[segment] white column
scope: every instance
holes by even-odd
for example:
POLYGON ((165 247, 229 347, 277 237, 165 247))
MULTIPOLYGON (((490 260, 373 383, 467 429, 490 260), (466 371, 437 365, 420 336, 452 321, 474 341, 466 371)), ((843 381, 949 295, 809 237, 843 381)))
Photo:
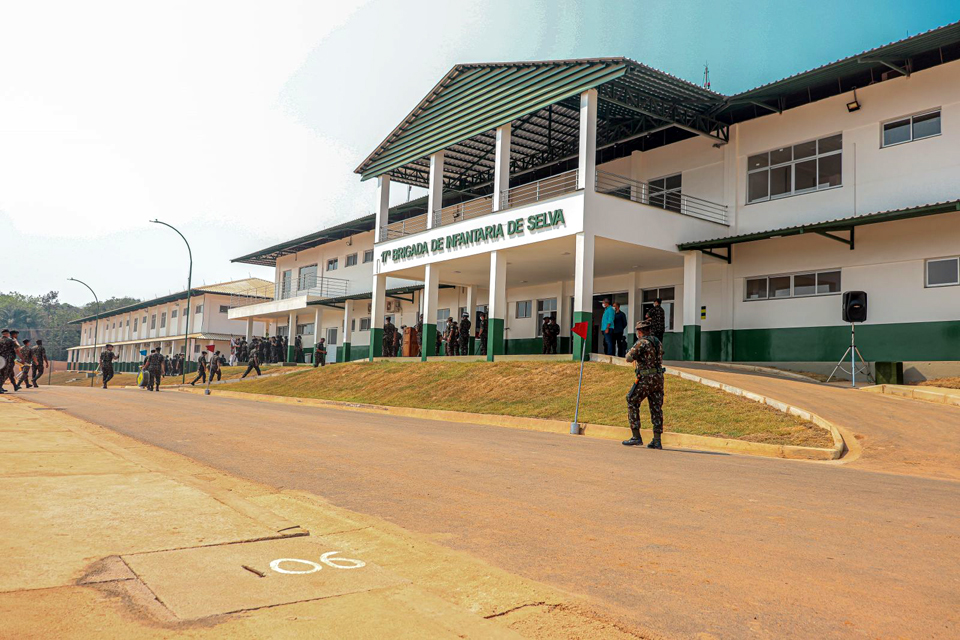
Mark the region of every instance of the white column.
POLYGON ((496 128, 495 162, 494 181, 493 204, 492 210, 495 212, 507 207, 506 199, 504 192, 509 189, 512 122, 496 128))
POLYGON ((297 312, 290 312, 288 318, 288 346, 283 356, 285 362, 290 362, 294 361, 294 357, 291 357, 291 351, 295 350, 295 342, 297 323, 297 312))
POLYGON ((580 98, 579 131, 579 159, 578 188, 590 191, 595 189, 596 151, 597 105, 598 95, 596 89, 589 89, 581 94, 580 98))
MULTIPOLYGON (((587 342, 586 348, 588 352, 593 346, 592 328, 594 324, 592 316, 593 302, 594 267, 594 249, 595 237, 582 232, 576 235, 574 295, 574 316, 571 320, 573 324, 584 321, 588 323, 587 342)), ((582 338, 573 335, 573 358, 579 360, 581 356, 582 338)))
POLYGON ((470 319, 472 330, 475 323, 476 323, 475 314, 476 301, 477 299, 476 292, 477 286, 471 285, 466 287, 466 303, 465 307, 470 319))
POLYGON ((561 280, 557 286, 557 316, 556 320, 560 330, 560 336, 564 337, 569 335, 569 331, 570 319, 566 317, 566 301, 568 297, 565 281, 561 280))
POLYGON ((493 361, 497 355, 502 355, 505 351, 505 320, 507 316, 506 277, 506 256, 500 251, 491 251, 490 256, 490 274, 488 316, 488 332, 487 361, 493 361))
POLYGON ((683 360, 700 360, 701 303, 702 267, 703 254, 699 251, 683 252, 684 259, 683 306, 682 312, 683 320, 683 360))
POLYGON ((352 307, 353 303, 350 299, 344 302, 343 332, 343 336, 341 343, 351 343, 352 333, 350 325, 353 314, 353 309, 352 307))
POLYGON ((321 306, 316 306, 315 309, 314 336, 314 346, 318 343, 320 338, 322 335, 321 331, 322 329, 323 312, 321 306))
POLYGON ((438 151, 430 156, 429 184, 428 195, 428 208, 427 229, 439 226, 439 212, 442 207, 442 202, 444 163, 444 151, 438 151))
POLYGON ((253 331, 254 319, 249 317, 246 321, 245 337, 247 342, 249 343, 253 336, 253 331))
POLYGON ((375 242, 382 242, 387 240, 387 227, 389 220, 390 177, 387 175, 382 175, 377 178, 377 196, 376 217, 376 227, 377 231, 376 235, 375 242))
POLYGON ((371 324, 369 358, 371 361, 376 357, 382 356, 382 344, 384 321, 385 305, 386 275, 382 274, 375 274, 373 277, 371 309, 371 324))
POLYGON ((435 344, 437 315, 439 300, 439 266, 429 264, 425 266, 424 279, 424 288, 422 292, 423 330, 421 337, 421 360, 426 361, 428 354, 432 354, 435 344))
POLYGON ((639 318, 639 305, 640 299, 637 295, 637 271, 631 271, 628 275, 627 281, 628 287, 628 307, 629 313, 627 319, 627 328, 625 334, 628 338, 628 347, 631 343, 629 337, 635 334, 634 328, 636 323, 639 318))

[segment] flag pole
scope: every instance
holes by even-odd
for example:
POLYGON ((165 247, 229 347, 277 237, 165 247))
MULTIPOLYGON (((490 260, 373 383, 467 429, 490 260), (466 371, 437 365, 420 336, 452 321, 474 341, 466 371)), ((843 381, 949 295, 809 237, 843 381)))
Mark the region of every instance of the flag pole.
POLYGON ((578 389, 575 411, 574 421, 571 424, 570 433, 574 435, 580 435, 580 427, 578 421, 579 406, 581 394, 584 362, 585 358, 585 354, 586 338, 582 336, 581 341, 582 345, 581 354, 581 362, 579 374, 578 389))

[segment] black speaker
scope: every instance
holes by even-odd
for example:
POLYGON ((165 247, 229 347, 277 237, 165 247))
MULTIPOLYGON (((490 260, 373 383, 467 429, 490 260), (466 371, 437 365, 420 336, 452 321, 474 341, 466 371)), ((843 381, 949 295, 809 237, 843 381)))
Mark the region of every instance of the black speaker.
POLYGON ((860 291, 849 291, 843 293, 842 302, 842 318, 844 322, 857 323, 865 322, 867 318, 867 296, 866 292, 860 291))

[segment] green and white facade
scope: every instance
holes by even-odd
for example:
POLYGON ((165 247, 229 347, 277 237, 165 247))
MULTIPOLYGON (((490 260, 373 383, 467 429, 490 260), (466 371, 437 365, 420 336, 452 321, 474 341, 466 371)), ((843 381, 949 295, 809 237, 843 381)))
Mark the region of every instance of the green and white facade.
MULTIPOLYGON (((631 324, 642 317, 644 304, 657 297, 665 299, 667 359, 780 363, 835 364, 849 343, 850 327, 841 321, 841 292, 861 289, 869 294, 869 320, 858 328, 858 345, 867 361, 960 362, 960 24, 952 24, 732 96, 721 95, 624 58, 458 65, 451 70, 356 170, 375 186, 375 214, 317 234, 239 260, 277 266, 277 287, 286 264, 323 263, 329 249, 341 257, 361 246, 368 257, 339 296, 323 290, 296 303, 299 315, 321 306, 323 322, 347 328, 353 359, 378 357, 384 315, 394 315, 394 324, 414 325, 418 309, 431 321, 483 307, 490 315, 488 357, 540 352, 539 325, 542 314, 554 314, 561 326, 561 350, 579 354, 579 341, 570 339, 570 325, 585 320, 597 331, 601 297, 620 300, 631 324), (427 198, 390 209, 390 188, 397 183, 425 188, 427 198), (366 318, 359 336, 352 319, 366 318)), ((260 311, 292 318, 275 302, 260 311)), ((231 310, 231 317, 262 318, 242 310, 231 310)), ((589 351, 600 351, 597 335, 590 336, 589 351)), ((432 356, 432 327, 423 340, 432 356)))

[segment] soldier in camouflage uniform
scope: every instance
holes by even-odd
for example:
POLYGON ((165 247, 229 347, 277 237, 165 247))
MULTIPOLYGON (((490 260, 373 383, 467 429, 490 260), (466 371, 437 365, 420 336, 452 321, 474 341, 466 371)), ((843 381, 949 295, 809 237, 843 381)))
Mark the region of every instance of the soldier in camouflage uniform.
POLYGON ((155 391, 159 392, 163 373, 162 369, 163 363, 163 356, 159 347, 148 355, 146 366, 150 376, 150 383, 149 390, 155 391))
POLYGON ((116 355, 113 351, 113 345, 107 344, 104 351, 101 354, 99 358, 99 366, 102 376, 102 389, 108 389, 108 383, 114 376, 113 362, 116 358, 116 355))
POLYGON ((454 322, 452 317, 448 317, 446 321, 446 326, 443 334, 443 338, 446 356, 453 356, 458 354, 458 343, 459 342, 457 325, 454 322))
POLYGON ((383 328, 382 345, 382 357, 395 357, 396 355, 395 347, 397 338, 397 329, 388 316, 387 318, 386 316, 383 328))
POLYGON ((477 341, 477 355, 486 355, 487 351, 488 323, 486 313, 482 312, 478 312, 477 341))
MULTIPOLYGON (((8 391, 3 388, 4 383, 11 378, 14 355, 14 351, 13 342, 9 335, 9 329, 3 329, 0 335, 0 393, 5 393, 8 391), (11 369, 8 373, 8 365, 11 369)), ((12 380, 15 392, 19 388, 15 380, 12 380)))
POLYGON ((202 383, 206 384, 207 378, 206 370, 207 368, 207 353, 204 349, 198 359, 198 372, 196 378, 190 383, 193 387, 197 381, 202 379, 202 383))
POLYGON ((648 310, 645 315, 651 321, 652 325, 651 332, 662 344, 665 330, 665 312, 662 306, 662 302, 661 298, 655 298, 653 307, 648 310))
POLYGON ((19 363, 21 368, 18 382, 20 386, 26 385, 27 388, 32 388, 30 373, 35 363, 35 355, 29 339, 25 339, 18 353, 19 359, 19 363))
POLYGON ((257 376, 261 376, 259 349, 254 347, 250 350, 247 362, 248 366, 245 372, 241 377, 241 379, 246 377, 252 370, 256 370, 257 376))
POLYGON ((38 378, 43 374, 46 367, 49 367, 49 361, 46 354, 45 348, 41 339, 36 340, 35 353, 36 362, 35 363, 32 381, 34 386, 38 386, 37 383, 38 378))
MULTIPOLYGON (((313 364, 314 368, 321 366, 325 366, 325 361, 327 353, 327 348, 325 342, 325 338, 319 338, 319 340, 315 346, 313 357, 313 364)), ((259 376, 259 369, 258 374, 259 376)))
POLYGON ((627 411, 632 437, 621 444, 628 446, 637 446, 643 444, 640 431, 641 426, 639 409, 643 398, 647 399, 652 421, 654 437, 647 448, 662 449, 661 436, 663 429, 663 416, 662 409, 664 390, 664 383, 662 363, 663 348, 661 343, 652 333, 652 323, 649 319, 636 323, 637 340, 626 356, 626 361, 634 363, 637 378, 626 397, 628 409, 627 411))
POLYGON ((210 369, 210 380, 213 381, 215 375, 218 381, 222 380, 222 373, 221 369, 222 361, 222 357, 220 351, 216 351, 211 360, 210 369))
POLYGON ((462 357, 469 355, 469 348, 471 323, 468 313, 464 312, 458 328, 459 342, 459 353, 462 357))
POLYGON ((417 315, 417 322, 415 330, 416 334, 414 338, 415 340, 415 345, 412 349, 413 355, 417 357, 422 355, 423 315, 419 313, 417 315))

